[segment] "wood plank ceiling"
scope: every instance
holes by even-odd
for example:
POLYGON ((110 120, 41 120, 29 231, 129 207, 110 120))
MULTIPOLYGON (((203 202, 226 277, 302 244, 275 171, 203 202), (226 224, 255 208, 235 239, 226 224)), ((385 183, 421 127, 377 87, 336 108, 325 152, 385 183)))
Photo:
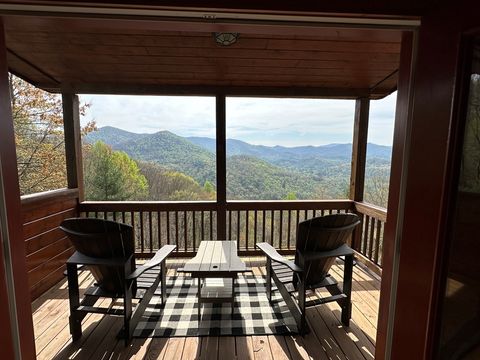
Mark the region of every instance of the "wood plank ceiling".
POLYGON ((278 34, 240 32, 238 42, 228 47, 217 46, 211 32, 167 30, 158 26, 136 28, 132 23, 120 20, 106 24, 98 20, 49 18, 18 16, 5 16, 5 24, 9 66, 11 71, 44 89, 55 92, 70 91, 81 93, 156 93, 169 92, 200 93, 223 87, 226 92, 241 94, 249 93, 256 94, 285 94, 295 96, 317 96, 347 98, 362 96, 377 98, 387 95, 396 89, 397 73, 399 62, 401 31, 379 29, 316 28, 311 35, 299 34, 278 34))

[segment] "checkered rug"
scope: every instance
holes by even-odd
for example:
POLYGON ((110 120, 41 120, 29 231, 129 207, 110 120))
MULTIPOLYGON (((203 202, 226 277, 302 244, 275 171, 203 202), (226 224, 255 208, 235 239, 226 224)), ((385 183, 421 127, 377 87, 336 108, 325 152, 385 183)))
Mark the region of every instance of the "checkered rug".
MULTIPOLYGON (((197 336, 247 335, 286 334, 299 333, 295 322, 278 291, 273 292, 272 300, 274 305, 270 305, 266 295, 265 278, 248 274, 238 276, 235 286, 235 293, 234 314, 231 313, 231 303, 217 304, 203 303, 200 322, 198 321, 197 280, 183 275, 167 277, 167 299, 165 307, 161 307, 161 300, 159 296, 160 288, 156 291, 134 333, 134 337, 174 337, 197 336)), ((230 279, 206 279, 214 286, 222 286, 230 279)), ((231 282, 224 285, 231 287, 231 282)))

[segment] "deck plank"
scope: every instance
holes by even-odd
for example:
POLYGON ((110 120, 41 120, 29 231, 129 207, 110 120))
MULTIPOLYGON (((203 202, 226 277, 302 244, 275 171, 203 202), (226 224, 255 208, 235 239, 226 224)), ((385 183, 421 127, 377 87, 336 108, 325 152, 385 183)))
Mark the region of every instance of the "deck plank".
POLYGON ((188 360, 195 360, 200 358, 200 346, 201 344, 198 337, 187 337, 185 341, 183 356, 183 359, 188 360))
POLYGON ((253 341, 251 336, 237 336, 239 337, 235 337, 236 357, 239 360, 254 360, 253 341))
POLYGON ((285 339, 292 360, 306 360, 315 359, 307 352, 305 344, 301 336, 286 336, 285 339))
POLYGON ((269 343, 268 338, 267 336, 252 336, 253 345, 254 359, 257 360, 273 360, 273 359, 269 343))
POLYGON ((268 339, 272 356, 274 360, 290 360, 291 358, 284 336, 272 335, 267 337, 269 338, 268 339))
POLYGON ((165 352, 164 359, 173 360, 181 360, 185 343, 185 338, 182 338, 178 337, 176 338, 169 338, 168 341, 167 347, 165 352))
POLYGON ((218 358, 221 359, 235 359, 236 357, 235 344, 235 338, 231 336, 221 336, 223 337, 219 337, 218 346, 218 358))
MULTIPOLYGON (((34 323, 36 330, 37 354, 39 359, 77 359, 102 358, 115 360, 138 359, 221 359, 225 358, 243 360, 267 359, 271 360, 330 359, 347 359, 372 360, 375 348, 376 325, 380 282, 359 266, 354 268, 352 300, 353 304, 351 325, 348 329, 340 324, 341 309, 335 302, 308 309, 307 318, 313 330, 304 337, 298 336, 279 336, 273 335, 261 336, 165 338, 133 339, 129 347, 124 347, 124 341, 116 337, 121 325, 121 319, 94 314, 88 314, 82 323, 83 335, 80 340, 72 344, 68 325, 68 293, 64 279, 32 304, 34 323)), ((263 258, 242 258, 255 275, 264 275, 265 271, 263 258)), ((185 259, 169 259, 167 275, 172 276, 176 274, 175 269, 185 265, 185 259)), ((82 289, 93 283, 93 278, 87 271, 80 274, 82 289)), ((332 275, 336 278, 340 278, 344 268, 340 263, 332 268, 332 275)), ((110 300, 104 299, 101 304, 105 306, 110 300)))
POLYGON ((169 338, 153 338, 150 343, 150 345, 146 353, 145 359, 152 360, 160 360, 164 359, 167 349, 168 342, 169 338))
POLYGON ((203 360, 216 360, 218 357, 218 349, 219 337, 215 336, 203 337, 201 338, 201 342, 200 359, 203 360))

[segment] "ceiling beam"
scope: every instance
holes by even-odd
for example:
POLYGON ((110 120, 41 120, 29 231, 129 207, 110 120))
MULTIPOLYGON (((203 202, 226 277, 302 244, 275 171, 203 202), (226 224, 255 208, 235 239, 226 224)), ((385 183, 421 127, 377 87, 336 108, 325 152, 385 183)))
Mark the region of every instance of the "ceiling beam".
POLYGON ((128 95, 149 95, 172 96, 214 96, 219 93, 223 93, 227 96, 236 97, 277 97, 300 98, 326 98, 345 99, 370 98, 370 93, 368 88, 362 89, 353 89, 313 87, 272 87, 250 86, 235 86, 181 85, 143 85, 129 84, 107 83, 95 84, 76 84, 73 86, 52 87, 47 85, 41 87, 45 90, 58 93, 95 94, 128 95))

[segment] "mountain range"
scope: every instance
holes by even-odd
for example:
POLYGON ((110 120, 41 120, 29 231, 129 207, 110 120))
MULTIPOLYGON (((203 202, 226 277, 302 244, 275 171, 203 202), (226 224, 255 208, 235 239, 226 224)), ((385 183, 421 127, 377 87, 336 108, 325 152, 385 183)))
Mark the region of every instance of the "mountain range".
MULTIPOLYGON (((227 139, 227 192, 230 198, 241 199, 245 198, 256 199, 283 199, 288 193, 294 193, 299 198, 308 198, 317 192, 325 192, 326 185, 337 190, 325 197, 343 197, 349 181, 352 144, 332 144, 320 146, 305 146, 291 147, 255 145, 236 139, 227 139)), ((115 150, 123 151, 136 160, 155 163, 166 169, 178 171, 190 176, 200 184, 207 182, 215 183, 215 158, 216 144, 215 139, 204 137, 182 137, 168 131, 161 131, 151 134, 133 133, 113 127, 106 126, 88 134, 84 139, 89 143, 101 141, 109 145, 115 150)), ((367 148, 367 157, 371 165, 380 168, 390 167, 391 147, 368 143, 367 148)))

